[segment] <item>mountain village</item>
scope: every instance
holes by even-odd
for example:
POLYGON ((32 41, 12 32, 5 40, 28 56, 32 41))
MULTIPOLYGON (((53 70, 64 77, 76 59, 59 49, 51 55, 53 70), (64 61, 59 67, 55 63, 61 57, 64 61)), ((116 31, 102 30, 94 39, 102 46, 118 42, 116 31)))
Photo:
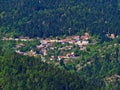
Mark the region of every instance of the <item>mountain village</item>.
MULTIPOLYGON (((87 32, 82 35, 80 37, 79 35, 69 36, 62 38, 57 38, 59 37, 53 38, 47 38, 45 39, 41 38, 37 38, 37 39, 21 36, 18 38, 11 38, 3 37, 2 40, 7 41, 12 41, 19 42, 13 47, 15 52, 16 53, 20 55, 29 56, 39 57, 38 56, 43 60, 41 61, 45 62, 49 59, 51 61, 57 61, 64 60, 64 62, 67 62, 71 60, 69 59, 73 60, 79 57, 80 56, 76 54, 75 49, 79 51, 83 51, 83 52, 85 51, 87 46, 89 45, 93 45, 97 42, 93 42, 95 41, 91 40, 91 36, 87 32), (34 42, 35 40, 40 43, 38 43, 34 45, 34 49, 31 47, 33 46, 28 44, 31 42, 34 42), (27 47, 27 50, 23 50, 21 49, 26 48, 27 47), (28 47, 27 44, 30 45, 28 47), (26 45, 26 41, 27 43, 26 45)), ((112 35, 106 35, 112 38, 116 37, 113 35, 115 34, 110 34, 112 35)))

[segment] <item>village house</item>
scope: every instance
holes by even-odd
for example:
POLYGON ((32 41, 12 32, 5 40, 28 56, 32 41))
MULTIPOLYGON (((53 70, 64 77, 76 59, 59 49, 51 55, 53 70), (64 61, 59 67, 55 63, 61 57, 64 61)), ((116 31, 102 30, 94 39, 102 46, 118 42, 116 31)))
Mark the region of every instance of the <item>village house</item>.
POLYGON ((14 40, 11 36, 9 39, 10 40, 14 40))
POLYGON ((40 40, 40 43, 43 45, 48 45, 50 42, 50 40, 40 40))
POLYGON ((67 58, 69 57, 63 56, 58 56, 58 59, 59 61, 63 59, 67 58))
POLYGON ((46 62, 45 57, 41 55, 41 61, 46 62))
POLYGON ((31 39, 28 37, 20 36, 19 39, 21 41, 33 41, 33 39, 31 39))
POLYGON ((70 44, 74 44, 76 42, 74 40, 70 40, 69 43, 70 44))
POLYGON ((69 58, 75 57, 75 55, 73 51, 72 53, 65 55, 69 58))
POLYGON ((62 59, 68 59, 76 57, 75 56, 74 52, 73 52, 69 54, 67 54, 64 56, 58 56, 58 60, 60 61, 62 59))
POLYGON ((89 37, 87 36, 81 36, 81 40, 85 41, 89 39, 89 37))
POLYGON ((18 48, 24 47, 27 46, 23 43, 21 43, 16 46, 18 48))
POLYGON ((80 36, 73 36, 73 39, 77 41, 81 40, 80 39, 80 36))
POLYGON ((74 44, 81 46, 82 45, 82 41, 78 41, 74 44))
POLYGON ((15 52, 20 55, 24 55, 24 52, 19 51, 21 50, 16 50, 15 52))
POLYGON ((115 34, 106 34, 107 37, 113 39, 115 38, 115 34))
POLYGON ((81 40, 85 41, 89 39, 90 38, 89 33, 85 33, 83 34, 85 35, 81 36, 81 40))
POLYGON ((77 41, 75 44, 80 46, 84 45, 88 45, 89 43, 89 41, 85 41, 87 40, 83 41, 85 40, 81 41, 77 41))
POLYGON ((89 41, 82 41, 82 45, 88 45, 89 41))
POLYGON ((13 40, 17 41, 20 39, 16 38, 13 40))
POLYGON ((70 50, 74 47, 72 46, 66 46, 67 49, 70 50))
POLYGON ((84 33, 84 35, 89 37, 89 33, 85 32, 87 33, 84 33))
POLYGON ((64 39, 60 40, 61 43, 64 44, 68 42, 67 39, 64 39))
POLYGON ((19 46, 24 47, 26 45, 24 43, 20 43, 19 46))
POLYGON ((20 35, 19 40, 23 41, 27 41, 27 38, 23 37, 25 36, 21 36, 20 35))
POLYGON ((41 49, 43 55, 46 56, 47 54, 47 50, 44 48, 41 49))
POLYGON ((54 50, 55 48, 54 47, 50 47, 50 50, 54 50))
POLYGON ((58 40, 50 40, 51 43, 58 42, 60 41, 58 40))
POLYGON ((53 56, 52 55, 50 59, 51 61, 55 60, 55 57, 53 56))
POLYGON ((40 49, 44 48, 44 45, 40 44, 42 45, 37 45, 36 47, 38 48, 36 49, 40 49))
POLYGON ((11 37, 7 38, 8 37, 3 37, 2 40, 15 40, 11 37))
POLYGON ((111 34, 110 38, 114 39, 115 38, 115 34, 111 34))
POLYGON ((31 49, 28 53, 29 56, 37 56, 36 52, 32 50, 31 49))

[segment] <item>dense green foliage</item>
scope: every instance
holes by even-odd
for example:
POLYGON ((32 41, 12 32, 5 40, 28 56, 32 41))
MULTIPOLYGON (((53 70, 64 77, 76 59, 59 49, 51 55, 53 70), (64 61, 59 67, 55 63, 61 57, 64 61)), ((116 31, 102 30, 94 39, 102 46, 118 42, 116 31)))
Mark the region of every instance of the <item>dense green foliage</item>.
MULTIPOLYGON (((54 63, 43 63, 40 57, 36 57, 22 56, 15 53, 14 50, 17 42, 18 45, 22 41, 4 41, 0 40, 0 89, 7 90, 120 90, 120 85, 119 87, 120 81, 120 38, 119 36, 113 40, 104 35, 106 34, 113 33, 118 36, 120 33, 119 26, 120 28, 120 0, 0 0, 0 38, 4 36, 13 37, 18 37, 22 35, 32 37, 43 37, 43 38, 53 36, 64 36, 76 34, 81 35, 86 31, 93 35, 93 39, 99 39, 95 45, 88 45, 86 51, 80 51, 78 47, 74 47, 73 51, 74 51, 76 56, 80 56, 75 60, 71 60, 71 62, 65 63, 62 59, 57 67, 54 63), (104 41, 110 41, 108 42, 102 42, 104 41)), ((27 45, 23 48, 20 48, 21 51, 28 51, 32 48, 36 51, 36 44, 40 43, 37 41, 29 42, 23 42, 27 45)), ((52 49, 49 53, 49 56, 58 54, 63 55, 64 51, 60 52, 56 49, 55 53, 52 49)), ((62 45, 58 43, 54 43, 54 46, 63 47, 65 44, 62 45)))
POLYGON ((4 52, 3 49, 4 45, 3 47, 1 44, 6 45, 9 49, 13 43, 14 45, 14 42, 9 43, 9 45, 7 41, 6 43, 1 41, 0 44, 0 80, 0 86, 5 90, 88 90, 97 88, 101 88, 100 87, 94 86, 89 86, 90 84, 90 82, 85 81, 85 79, 81 77, 76 73, 72 73, 68 72, 63 69, 58 69, 57 67, 53 67, 52 65, 41 62, 41 60, 36 58, 30 57, 21 57, 21 56, 14 53, 10 51, 6 47, 7 52, 4 52))
POLYGON ((60 64, 60 66, 55 66, 55 65, 51 63, 52 64, 43 63, 40 58, 35 57, 37 58, 32 57, 24 56, 19 55, 13 52, 14 48, 13 48, 16 42, 14 41, 0 41, 0 87, 1 87, 5 90, 20 90, 18 89, 25 90, 32 90, 30 89, 39 90, 88 90, 108 90, 112 89, 113 90, 118 90, 120 89, 119 82, 120 84, 120 79, 116 79, 116 75, 120 75, 120 47, 119 42, 120 44, 120 39, 119 37, 113 41, 101 44, 97 44, 93 46, 88 46, 86 51, 82 52, 78 51, 78 52, 81 56, 76 60, 68 63, 66 65, 61 59, 60 64), (108 78, 113 77, 112 81, 107 81, 107 77, 108 78))
POLYGON ((36 59, 25 57, 21 58, 21 56, 15 55, 17 56, 13 55, 8 58, 1 59, 5 61, 0 62, 2 63, 0 70, 1 69, 2 71, 0 73, 0 83, 4 89, 5 90, 65 90, 69 89, 74 90, 72 89, 78 90, 79 88, 81 89, 85 89, 87 84, 84 80, 85 79, 80 78, 78 75, 74 74, 68 73, 64 70, 57 69, 55 66, 54 68, 49 65, 39 62, 41 61, 36 59))
POLYGON ((1 35, 5 35, 5 34, 13 36, 26 35, 32 37, 38 36, 41 37, 46 37, 51 36, 62 35, 64 34, 69 35, 76 34, 76 33, 88 31, 92 34, 96 34, 103 35, 106 33, 112 33, 119 34, 120 32, 119 28, 120 24, 120 16, 118 0, 107 0, 109 1, 103 0, 34 0, 36 1, 30 0, 4 0, 6 1, 2 0, 0 2, 0 33, 1 35))

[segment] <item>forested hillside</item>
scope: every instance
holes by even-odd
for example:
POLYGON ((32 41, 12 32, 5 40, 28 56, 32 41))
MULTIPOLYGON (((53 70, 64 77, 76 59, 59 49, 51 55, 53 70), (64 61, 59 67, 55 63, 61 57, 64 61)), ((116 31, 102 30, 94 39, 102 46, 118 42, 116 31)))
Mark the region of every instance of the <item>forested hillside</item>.
POLYGON ((0 90, 120 90, 120 0, 0 0, 0 90))
POLYGON ((107 0, 109 1, 103 0, 34 0, 7 0, 1 0, 0 3, 0 33, 2 37, 2 35, 11 36, 15 36, 24 35, 32 37, 36 37, 36 36, 40 37, 44 37, 62 35, 71 35, 87 31, 91 33, 92 34, 102 35, 108 33, 112 33, 119 34, 120 32, 119 28, 120 24, 120 16, 118 0, 107 0))
MULTIPOLYGON (((88 46, 86 51, 81 51, 77 50, 77 52, 80 56, 75 60, 70 61, 67 63, 63 62, 62 59, 59 63, 61 65, 57 66, 54 64, 45 62, 44 63, 40 57, 36 57, 24 56, 16 54, 14 51, 15 44, 19 42, 17 41, 6 41, 0 40, 0 88, 3 90, 32 90, 30 89, 39 90, 89 90, 119 90, 120 88, 119 83, 120 85, 120 37, 110 42, 106 42, 102 44, 97 44, 92 46, 88 46)), ((29 42, 25 42, 29 44, 31 43, 29 42)), ((47 61, 51 60, 49 58, 47 61)))
MULTIPOLYGON (((90 81, 86 81, 84 77, 82 77, 78 74, 77 73, 73 73, 69 72, 64 69, 60 69, 55 66, 45 63, 41 62, 41 59, 39 58, 30 57, 26 56, 23 57, 19 55, 12 52, 12 49, 10 49, 13 45, 16 42, 6 42, 0 41, 0 78, 0 90, 90 90, 100 89, 101 84, 98 87, 97 85, 98 83, 96 85, 92 86, 91 85, 95 84, 90 81)), ((98 82, 103 84, 102 80, 98 82)))

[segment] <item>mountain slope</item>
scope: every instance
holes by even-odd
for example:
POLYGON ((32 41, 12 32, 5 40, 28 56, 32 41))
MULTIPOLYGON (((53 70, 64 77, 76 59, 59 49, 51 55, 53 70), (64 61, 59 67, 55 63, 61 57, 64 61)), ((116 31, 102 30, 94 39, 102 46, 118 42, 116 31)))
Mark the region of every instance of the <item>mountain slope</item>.
POLYGON ((15 36, 24 35, 32 37, 37 37, 35 36, 41 37, 56 36, 65 34, 66 35, 72 35, 81 32, 89 31, 91 34, 99 34, 101 35, 105 33, 113 33, 118 34, 120 33, 119 29, 120 23, 119 18, 120 20, 120 13, 118 9, 118 4, 117 0, 111 0, 107 1, 103 0, 95 0, 97 1, 91 0, 43 0, 34 0, 36 1, 30 0, 20 0, 22 1, 16 0, 9 0, 5 1, 0 1, 0 19, 1 17, 0 25, 0 29, 1 35, 5 35, 9 33, 9 35, 15 36))

